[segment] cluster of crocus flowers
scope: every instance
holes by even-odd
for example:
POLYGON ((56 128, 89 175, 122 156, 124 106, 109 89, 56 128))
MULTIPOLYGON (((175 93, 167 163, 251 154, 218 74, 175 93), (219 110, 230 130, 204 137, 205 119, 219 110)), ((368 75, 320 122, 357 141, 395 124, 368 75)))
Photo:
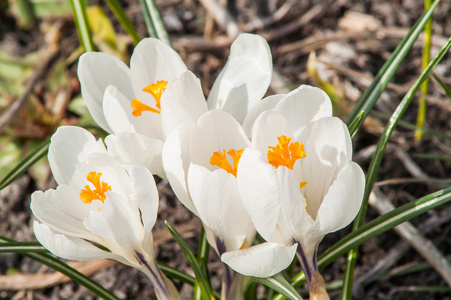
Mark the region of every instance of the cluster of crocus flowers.
POLYGON ((273 95, 263 99, 271 80, 272 66, 269 46, 262 37, 243 33, 232 45, 228 60, 205 100, 199 79, 188 70, 176 52, 156 39, 145 39, 135 48, 129 67, 114 57, 101 53, 86 53, 80 59, 78 70, 83 97, 94 119, 109 133, 104 144, 82 129, 73 127, 60 128, 53 137, 49 152, 51 168, 59 186, 56 190, 33 193, 32 210, 39 221, 35 225, 36 236, 43 245, 58 256, 71 259, 111 258, 140 269, 150 277, 160 299, 176 299, 178 295, 173 286, 156 267, 150 230, 155 222, 158 204, 158 195, 152 173, 168 180, 179 200, 202 221, 209 242, 225 264, 222 299, 239 299, 244 276, 269 277, 287 268, 297 254, 309 285, 323 287, 324 283, 316 265, 317 247, 325 234, 344 228, 356 217, 363 196, 364 178, 361 168, 351 160, 352 146, 348 130, 342 121, 332 116, 332 107, 329 97, 320 89, 303 85, 286 95, 273 95), (257 232, 265 239, 264 243, 253 245, 257 232))

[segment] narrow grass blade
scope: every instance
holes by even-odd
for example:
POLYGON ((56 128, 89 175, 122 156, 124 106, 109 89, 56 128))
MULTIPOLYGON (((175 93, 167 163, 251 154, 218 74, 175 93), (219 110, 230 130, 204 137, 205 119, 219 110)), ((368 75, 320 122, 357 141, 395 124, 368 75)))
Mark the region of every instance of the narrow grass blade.
MULTIPOLYGON (((98 296, 106 300, 118 300, 120 299, 106 289, 101 285, 91 279, 65 263, 49 254, 44 253, 40 253, 21 251, 13 251, 27 257, 28 257, 49 267, 65 275, 75 282, 85 287, 90 290, 98 296)), ((14 243, 17 241, 10 239, 0 235, 0 247, 4 243, 14 243)))
POLYGON ((354 137, 357 132, 357 130, 360 126, 363 121, 363 119, 364 111, 361 111, 359 115, 357 115, 355 119, 349 124, 348 129, 352 138, 354 137))
POLYGON ((0 242, 0 253, 11 252, 24 252, 43 253, 48 253, 48 250, 43 247, 37 242, 0 242))
POLYGON ((189 263, 195 274, 196 279, 199 283, 199 287, 201 290, 201 295, 203 300, 211 300, 212 298, 211 287, 206 279, 198 262, 196 258, 189 247, 176 230, 169 222, 165 221, 165 223, 170 233, 175 240, 179 245, 188 260, 189 263))
MULTIPOLYGON (((422 70, 424 70, 427 66, 429 64, 432 41, 432 17, 426 23, 424 29, 424 37, 425 35, 423 50, 422 70)), ((426 98, 421 97, 419 100, 419 106, 417 118, 417 126, 420 128, 424 128, 424 124, 426 116, 427 108, 426 98)), ((429 90, 429 78, 427 78, 421 86, 421 91, 423 95, 427 95, 429 90)), ((420 141, 422 137, 423 133, 421 130, 415 130, 415 141, 420 141)), ((424 0, 424 10, 427 11, 430 7, 432 3, 432 0, 424 0)))
POLYGON ((92 38, 92 34, 89 26, 87 17, 86 12, 85 4, 83 0, 71 0, 74 15, 74 19, 77 30, 79 36, 80 42, 85 52, 94 51, 94 44, 92 38))
MULTIPOLYGON (((367 223, 346 236, 323 253, 318 260, 318 265, 319 269, 323 269, 330 264, 350 250, 379 235, 402 223, 410 220, 430 210, 441 206, 447 203, 451 202, 451 187, 431 194, 414 201, 408 203, 367 223)), ((292 279, 291 285, 298 289, 305 279, 302 272, 292 279)), ((285 299, 279 295, 272 299, 285 299)))
POLYGON ((436 0, 426 12, 421 17, 410 30, 404 39, 400 43, 383 66, 370 86, 361 97, 348 117, 345 124, 350 124, 363 109, 364 112, 363 120, 365 119, 371 111, 373 106, 384 90, 396 71, 398 67, 403 60, 423 29, 427 21, 432 15, 432 14, 440 0, 436 0))
MULTIPOLYGON (((389 139, 394 129, 418 90, 422 84, 436 66, 448 52, 451 47, 451 37, 446 44, 442 48, 433 60, 429 64, 404 97, 393 114, 383 132, 379 141, 374 155, 372 159, 367 173, 365 191, 361 209, 353 224, 353 230, 355 230, 363 224, 368 204, 368 199, 375 181, 384 152, 389 139)), ((356 261, 357 249, 353 249, 349 255, 346 264, 343 282, 342 299, 350 299, 352 295, 352 288, 353 272, 356 261)))
POLYGON ((119 0, 107 0, 105 1, 124 29, 128 35, 132 38, 134 45, 137 45, 141 39, 140 38, 135 28, 125 13, 121 5, 118 1, 119 0))
POLYGON ((181 282, 194 286, 195 280, 196 279, 192 276, 175 268, 169 266, 163 263, 159 262, 158 261, 158 266, 161 271, 167 276, 174 279, 178 280, 181 282))
POLYGON ((170 45, 170 40, 163 22, 155 2, 155 0, 140 0, 141 5, 148 30, 149 36, 157 38, 169 45, 170 45))
MULTIPOLYGON (((208 266, 208 256, 210 247, 209 246, 206 236, 205 230, 202 226, 199 242, 198 248, 197 259, 200 268, 205 278, 208 282, 208 286, 211 286, 209 275, 208 266)), ((201 283, 197 280, 195 281, 194 290, 194 300, 198 300, 202 299, 202 290, 200 285, 201 283)))
POLYGON ((0 185, 0 191, 7 186, 22 174, 26 171, 33 165, 42 157, 47 154, 48 148, 50 141, 48 140, 39 146, 38 148, 28 155, 16 166, 1 180, 0 185))
POLYGON ((274 290, 285 297, 289 299, 296 300, 301 300, 303 299, 299 294, 287 280, 285 280, 281 274, 274 275, 276 276, 265 278, 251 278, 247 283, 245 289, 246 291, 246 287, 253 283, 259 283, 264 285, 274 290))
POLYGON ((440 78, 433 73, 432 76, 443 89, 448 97, 451 98, 451 88, 450 88, 444 83, 440 80, 440 78))

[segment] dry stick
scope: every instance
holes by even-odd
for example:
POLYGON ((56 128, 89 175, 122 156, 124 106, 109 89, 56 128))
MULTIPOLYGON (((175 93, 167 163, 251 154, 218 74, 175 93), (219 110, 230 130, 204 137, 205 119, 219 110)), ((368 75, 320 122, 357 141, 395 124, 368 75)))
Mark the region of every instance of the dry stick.
POLYGON ((4 113, 0 118, 0 132, 2 132, 5 127, 11 122, 13 118, 20 109, 24 104, 28 98, 32 90, 38 81, 42 79, 43 76, 50 67, 52 63, 59 55, 59 51, 55 51, 50 54, 50 56, 46 58, 44 62, 38 67, 29 80, 27 84, 24 92, 19 99, 16 100, 4 113))
MULTIPOLYGON (((393 246, 384 257, 380 258, 374 267, 357 278, 355 282, 355 287, 361 286, 365 286, 369 284, 378 278, 394 265, 410 248, 410 244, 404 240, 402 240, 393 246)), ((451 207, 448 207, 438 212, 438 215, 434 215, 430 217, 424 222, 419 226, 419 231, 425 234, 431 231, 442 224, 447 222, 451 220, 451 207)))
MULTIPOLYGON (((451 286, 451 265, 433 243, 431 240, 425 238, 418 229, 416 229, 410 222, 406 222, 395 227, 394 230, 414 248, 415 248, 418 253, 423 256, 442 277, 446 281, 449 286, 451 286)), ((369 200, 370 205, 376 209, 381 215, 389 212, 396 208, 393 205, 380 190, 375 188, 371 194, 369 200)))
POLYGON ((262 19, 257 18, 257 19, 251 21, 244 26, 244 30, 247 32, 253 32, 258 30, 262 30, 276 22, 277 22, 283 19, 291 9, 295 3, 295 1, 294 0, 290 0, 286 2, 282 5, 282 6, 269 16, 269 17, 262 19))

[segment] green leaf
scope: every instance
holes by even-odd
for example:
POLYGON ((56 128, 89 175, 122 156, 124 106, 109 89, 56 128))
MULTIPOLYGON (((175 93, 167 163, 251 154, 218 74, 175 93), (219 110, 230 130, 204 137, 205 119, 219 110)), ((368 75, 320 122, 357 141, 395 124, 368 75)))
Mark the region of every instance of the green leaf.
POLYGON ((176 279, 184 283, 194 286, 195 280, 196 279, 192 276, 175 268, 169 266, 163 263, 159 262, 157 262, 159 269, 167 276, 171 278, 176 279))
POLYGON ((116 17, 124 29, 127 33, 133 40, 134 45, 137 45, 141 39, 140 38, 135 28, 125 13, 120 3, 116 0, 107 0, 105 1, 116 17))
MULTIPOLYGON (((381 136, 367 172, 366 182, 364 195, 360 211, 353 224, 353 230, 355 230, 363 224, 367 209, 369 196, 376 178, 384 153, 387 144, 394 129, 418 90, 422 84, 436 66, 448 52, 451 47, 451 37, 446 44, 442 48, 433 60, 429 64, 407 93, 400 103, 390 119, 381 136)), ((343 284, 342 299, 350 299, 352 292, 352 282, 353 272, 356 261, 357 249, 353 249, 348 256, 344 275, 343 284)))
MULTIPOLYGON (((208 282, 208 286, 211 286, 209 275, 208 266, 208 256, 210 247, 209 246, 206 236, 205 230, 202 226, 199 242, 198 248, 197 259, 199 266, 202 271, 205 278, 208 282)), ((197 280, 195 281, 194 290, 194 299, 198 300, 202 299, 202 290, 200 284, 201 283, 197 280)))
POLYGON ((428 19, 431 17, 434 10, 440 1, 436 0, 432 5, 421 17, 410 30, 404 39, 400 43, 380 70, 372 83, 359 100, 346 120, 346 124, 350 124, 363 109, 364 112, 363 120, 365 119, 371 111, 376 101, 377 101, 403 60, 423 29, 428 19))
POLYGON ((7 186, 26 171, 42 157, 47 154, 49 144, 51 140, 47 140, 42 144, 35 150, 27 156, 16 166, 5 176, 0 183, 0 191, 7 186))
POLYGON ((166 30, 163 22, 159 13, 158 9, 154 0, 140 0, 141 5, 143 12, 144 17, 150 38, 151 37, 157 38, 169 45, 170 45, 170 41, 166 30))
MULTIPOLYGON (((402 223, 410 220, 430 210, 441 206, 451 201, 451 187, 431 194, 406 204, 369 222, 346 236, 324 252, 318 259, 318 266, 320 270, 323 269, 348 251, 362 244, 370 239, 379 235, 389 230, 402 223)), ((303 272, 292 278, 291 285, 296 288, 300 287, 305 280, 303 272)), ((280 295, 274 298, 279 300, 284 298, 280 295)))
POLYGON ((41 246, 41 244, 37 242, 0 242, 0 253, 11 252, 25 252, 44 253, 48 253, 48 250, 41 246))
POLYGON ((349 124, 348 129, 352 138, 354 137, 357 132, 357 130, 360 126, 363 121, 363 119, 364 111, 361 111, 359 115, 357 115, 355 119, 349 124))
POLYGON ((92 39, 92 35, 87 18, 85 5, 83 0, 71 0, 72 7, 74 15, 74 19, 77 30, 79 36, 80 42, 85 52, 94 51, 94 44, 92 39))
POLYGON ((445 92, 448 97, 451 98, 451 89, 444 83, 440 80, 440 78, 433 73, 432 76, 442 88, 445 92))
POLYGON ((211 287, 208 281, 205 277, 201 268, 196 258, 189 247, 176 230, 169 222, 165 221, 165 223, 170 233, 178 244, 185 255, 195 275, 196 279, 199 283, 199 287, 201 290, 201 295, 203 300, 211 300, 212 298, 211 287))
MULTIPOLYGON (((90 290, 98 296, 106 300, 119 300, 119 298, 104 288, 104 287, 65 263, 54 257, 49 254, 44 253, 40 253, 20 251, 13 251, 27 257, 28 257, 45 265, 67 276, 75 282, 80 284, 90 290)), ((17 241, 15 241, 4 236, 0 236, 0 246, 4 243, 13 243, 17 241)), ((35 250, 39 252, 39 249, 35 250)))
POLYGON ((252 277, 246 284, 245 291, 249 285, 253 283, 259 283, 264 285, 274 290, 280 294, 290 299, 296 300, 301 300, 303 299, 299 294, 287 280, 285 280, 281 274, 274 275, 276 276, 265 278, 258 278, 252 277))

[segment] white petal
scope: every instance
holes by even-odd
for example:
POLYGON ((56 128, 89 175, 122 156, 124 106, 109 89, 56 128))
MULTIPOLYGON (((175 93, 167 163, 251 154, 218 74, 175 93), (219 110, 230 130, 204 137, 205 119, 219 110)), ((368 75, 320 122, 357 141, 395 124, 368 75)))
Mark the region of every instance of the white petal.
POLYGON ((70 184, 71 181, 75 173, 75 167, 78 163, 87 159, 87 157, 93 153, 106 153, 106 149, 101 141, 96 141, 94 136, 88 131, 80 127, 72 126, 60 126, 51 139, 48 156, 49 162, 54 178, 58 184, 70 184))
POLYGON ((190 143, 190 158, 191 162, 201 165, 210 169, 210 170, 217 169, 210 164, 210 159, 214 152, 233 149, 238 150, 246 148, 250 144, 240 124, 228 113, 218 110, 212 110, 203 115, 198 121, 197 128, 193 131, 190 143))
POLYGON ((102 106, 102 102, 105 90, 108 85, 116 86, 118 90, 128 98, 133 99, 134 95, 130 78, 130 71, 126 65, 117 58, 104 53, 94 52, 89 52, 82 55, 79 60, 78 69, 78 75, 80 82, 82 95, 91 114, 96 122, 104 129, 108 132, 112 132, 104 116, 102 106))
POLYGON ((199 79, 190 71, 187 71, 182 74, 180 78, 175 79, 168 84, 167 88, 163 94, 161 100, 161 115, 163 131, 166 136, 179 125, 186 122, 195 123, 202 114, 206 113, 208 109, 201 87, 199 79))
POLYGON ((278 136, 284 135, 293 138, 288 128, 287 123, 285 119, 280 113, 273 111, 265 111, 258 117, 254 124, 252 135, 252 143, 254 148, 258 150, 266 157, 268 150, 268 146, 276 146, 278 143, 278 136))
POLYGON ((120 132, 136 132, 135 128, 132 123, 130 119, 131 114, 132 110, 130 102, 116 87, 112 86, 108 86, 105 91, 103 102, 103 107, 105 118, 111 129, 111 132, 116 134, 120 132))
POLYGON ((300 176, 309 183, 304 187, 304 195, 307 200, 309 214, 315 219, 318 210, 322 200, 341 169, 346 162, 351 159, 352 151, 352 146, 349 132, 346 126, 340 119, 333 117, 326 117, 312 123, 311 133, 307 141, 300 141, 305 145, 306 158, 299 161, 302 166, 302 172, 300 176))
POLYGON ((150 170, 152 174, 156 174, 164 178, 164 172, 161 159, 161 155, 163 144, 161 140, 142 135, 138 133, 128 132, 124 132, 116 135, 109 135, 105 140, 106 146, 107 144, 109 154, 116 158, 120 161, 126 163, 132 163, 142 165, 150 170))
POLYGON ((168 82, 180 76, 187 69, 180 57, 173 49, 164 43, 157 39, 152 38, 148 38, 142 40, 135 48, 130 63, 130 67, 132 75, 132 81, 136 97, 142 102, 155 107, 155 101, 151 95, 142 91, 143 88, 160 80, 164 80, 168 82))
POLYGON ((331 101, 327 94, 322 90, 318 88, 306 85, 302 85, 291 92, 283 99, 279 102, 275 110, 281 113, 286 119, 290 130, 296 138, 301 135, 301 133, 310 122, 315 121, 323 117, 328 117, 332 116, 332 106, 331 101))
POLYGON ((56 233, 47 226, 36 221, 34 221, 33 227, 36 238, 44 247, 54 254, 62 258, 72 260, 92 260, 106 258, 115 258, 115 255, 102 250, 101 250, 83 239, 70 237, 62 234, 56 233))
POLYGON ((237 190, 236 179, 234 176, 221 169, 212 172, 201 166, 197 165, 191 164, 188 174, 188 184, 191 196, 197 210, 199 217, 205 225, 211 229, 214 233, 225 245, 225 251, 236 250, 242 247, 244 241, 249 231, 254 229, 250 219, 244 208, 237 190))
POLYGON ((248 113, 245 118, 242 125, 248 137, 251 137, 253 127, 255 122, 257 118, 261 113, 265 111, 274 109, 281 99, 286 96, 283 94, 279 94, 273 95, 267 97, 256 103, 248 113))
POLYGON ((104 239, 107 246, 112 252, 134 261, 134 252, 141 249, 144 236, 144 229, 141 220, 138 208, 134 203, 128 201, 124 197, 110 191, 106 193, 107 197, 102 208, 98 211, 92 211, 89 217, 85 219, 83 223, 88 230, 104 239))
POLYGON ((137 205, 141 213, 141 217, 145 232, 144 242, 151 243, 147 245, 143 245, 144 249, 152 248, 152 240, 151 231, 156 221, 158 211, 159 197, 158 191, 152 174, 145 168, 141 166, 128 164, 125 167, 132 181, 133 188, 133 192, 130 196, 131 200, 137 205))
POLYGON ((221 260, 234 270, 237 272, 247 276, 259 277, 264 278, 272 276, 287 268, 291 263, 295 255, 298 244, 295 244, 291 246, 285 246, 274 243, 263 243, 241 250, 233 251, 224 253, 221 257, 221 260))
POLYGON ((317 217, 314 224, 305 239, 305 244, 315 244, 316 241, 320 241, 325 234, 336 231, 345 227, 355 218, 361 206, 364 191, 365 179, 362 169, 355 162, 348 161, 338 175, 325 197, 318 211, 317 217))
POLYGON ((196 209, 189 195, 186 180, 186 176, 190 162, 189 151, 189 143, 194 124, 185 123, 173 131, 167 138, 164 144, 162 154, 162 159, 166 176, 174 192, 179 200, 192 212, 197 215, 196 209))
POLYGON ((271 239, 276 228, 280 212, 279 191, 277 176, 273 167, 260 159, 260 152, 249 148, 243 152, 239 163, 237 175, 237 182, 238 188, 243 204, 252 220, 254 225, 261 236, 267 240, 271 239))
POLYGON ((272 74, 272 60, 270 50, 266 41, 261 37, 257 35, 245 34, 241 34, 234 42, 231 47, 229 58, 226 64, 216 80, 212 88, 207 101, 210 109, 221 109, 230 113, 241 123, 244 119, 247 113, 256 103, 262 99, 269 86, 272 74))

